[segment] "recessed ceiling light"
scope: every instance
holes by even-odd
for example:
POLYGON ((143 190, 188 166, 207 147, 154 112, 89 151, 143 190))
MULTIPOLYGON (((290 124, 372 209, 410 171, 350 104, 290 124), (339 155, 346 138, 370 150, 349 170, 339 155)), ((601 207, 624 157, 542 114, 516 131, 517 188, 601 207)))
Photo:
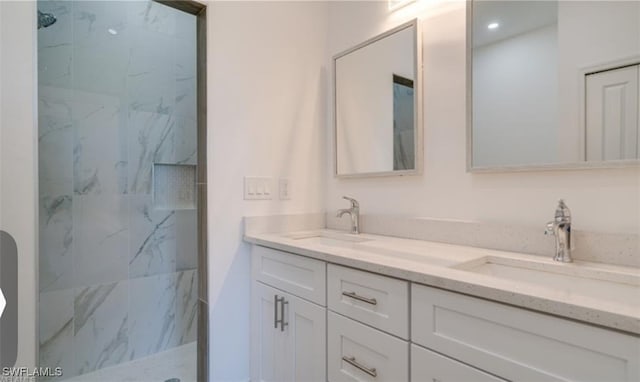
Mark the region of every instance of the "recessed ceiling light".
POLYGON ((118 33, 115 29, 111 28, 108 29, 108 33, 109 33, 113 35, 117 35, 118 33))
POLYGON ((499 27, 499 23, 495 22, 491 22, 493 23, 488 24, 487 28, 491 30, 496 29, 499 27))

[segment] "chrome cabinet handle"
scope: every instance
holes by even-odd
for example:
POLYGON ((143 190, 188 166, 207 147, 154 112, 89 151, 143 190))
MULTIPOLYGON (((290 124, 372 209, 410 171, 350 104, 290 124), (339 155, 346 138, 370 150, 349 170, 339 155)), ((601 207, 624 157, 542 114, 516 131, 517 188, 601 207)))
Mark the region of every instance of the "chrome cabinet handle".
POLYGON ((278 319, 278 303, 280 300, 277 294, 275 295, 274 296, 274 328, 278 329, 277 328, 279 320, 278 319))
POLYGON ((355 357, 351 357, 343 356, 342 359, 344 361, 360 370, 373 377, 377 377, 377 373, 376 368, 369 368, 365 366, 364 366, 357 362, 355 357))
POLYGON ((281 320, 280 318, 281 329, 282 333, 285 329, 285 326, 288 326, 288 322, 285 322, 285 307, 288 303, 288 301, 285 301, 284 297, 282 297, 281 304, 281 320))
POLYGON ((358 295, 354 292, 342 292, 342 295, 367 303, 373 305, 377 305, 377 300, 374 298, 368 298, 361 296, 358 295))
POLYGON ((284 297, 280 297, 276 294, 274 297, 274 328, 278 329, 277 328, 279 322, 281 325, 281 331, 284 331, 284 328, 289 324, 285 320, 285 307, 288 303, 284 297), (278 318, 278 305, 280 302, 280 314, 281 318, 278 318))

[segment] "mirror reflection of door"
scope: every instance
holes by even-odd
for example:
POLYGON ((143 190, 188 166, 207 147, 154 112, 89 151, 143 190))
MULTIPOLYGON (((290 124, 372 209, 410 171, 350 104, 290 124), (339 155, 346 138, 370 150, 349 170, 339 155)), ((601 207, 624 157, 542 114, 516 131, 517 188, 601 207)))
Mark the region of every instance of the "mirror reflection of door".
POLYGON ((393 170, 410 170, 415 168, 415 150, 414 117, 414 84, 412 80, 395 74, 393 74, 393 161, 393 170))
POLYGON ((585 76, 586 89, 585 104, 586 126, 586 160, 594 162, 599 161, 636 159, 640 157, 639 113, 640 107, 640 64, 602 71, 585 76))

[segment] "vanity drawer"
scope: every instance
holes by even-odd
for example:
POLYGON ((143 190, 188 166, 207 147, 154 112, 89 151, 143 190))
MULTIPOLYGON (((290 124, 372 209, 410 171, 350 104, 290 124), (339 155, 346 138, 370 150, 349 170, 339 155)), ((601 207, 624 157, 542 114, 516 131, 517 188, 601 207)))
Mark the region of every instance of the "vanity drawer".
POLYGON ((408 381, 409 373, 409 346, 407 342, 332 312, 328 312, 328 379, 333 382, 342 381, 392 381, 397 382, 408 381))
POLYGON ((416 284, 412 284, 412 342, 434 350, 503 378, 516 381, 528 380, 545 381, 640 381, 640 337, 633 336, 577 322, 481 299, 416 284))
POLYGON ((402 338, 409 340, 409 300, 408 293, 409 283, 405 281, 335 265, 329 263, 327 281, 328 305, 329 309, 402 338))
POLYGON ((260 246, 254 245, 252 251, 252 275, 254 279, 320 305, 326 306, 326 263, 321 261, 260 246))
POLYGON ((467 365, 416 345, 411 345, 411 380, 416 382, 423 381, 454 382, 505 382, 505 380, 491 375, 467 365))

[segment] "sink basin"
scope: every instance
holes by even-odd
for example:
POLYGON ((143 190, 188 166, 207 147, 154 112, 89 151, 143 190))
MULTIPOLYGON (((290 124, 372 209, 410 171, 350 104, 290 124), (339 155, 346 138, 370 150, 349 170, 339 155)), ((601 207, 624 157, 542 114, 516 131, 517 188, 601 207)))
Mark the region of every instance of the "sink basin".
POLYGON ((457 261, 449 259, 435 256, 431 256, 420 253, 403 251, 400 251, 393 249, 378 247, 366 243, 359 246, 359 249, 368 253, 385 257, 423 264, 436 265, 449 267, 457 261))
POLYGON ((285 235, 287 238, 307 244, 316 244, 335 247, 353 248, 356 244, 371 241, 371 239, 362 238, 355 235, 344 234, 340 233, 318 232, 306 232, 302 233, 297 233, 285 235))
POLYGON ((368 254, 387 258, 396 259, 425 264, 444 266, 451 266, 457 261, 440 257, 425 255, 419 251, 413 252, 397 250, 394 246, 388 247, 382 242, 368 238, 364 238, 357 235, 327 231, 311 231, 284 235, 284 237, 306 244, 313 245, 320 245, 347 249, 364 252, 368 254))
POLYGON ((568 298, 572 296, 580 296, 594 298, 629 305, 640 305, 640 272, 615 269, 610 266, 587 265, 578 263, 563 264, 546 261, 523 260, 519 259, 489 256, 454 266, 452 268, 512 281, 534 286, 548 288, 564 295, 568 298))

